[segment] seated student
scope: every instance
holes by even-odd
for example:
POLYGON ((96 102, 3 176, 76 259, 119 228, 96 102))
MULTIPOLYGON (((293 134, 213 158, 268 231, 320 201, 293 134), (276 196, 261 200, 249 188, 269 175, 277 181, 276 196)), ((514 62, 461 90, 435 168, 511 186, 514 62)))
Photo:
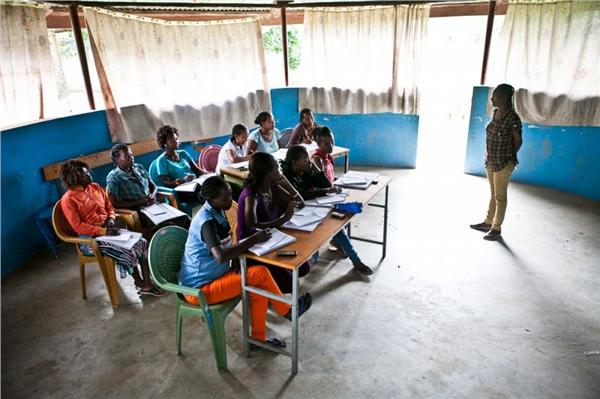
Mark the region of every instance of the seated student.
POLYGON ((279 130, 275 128, 274 118, 272 114, 262 110, 255 119, 255 123, 261 127, 255 130, 249 135, 248 142, 248 154, 250 155, 256 152, 261 152, 272 153, 279 150, 278 140, 281 138, 281 134, 279 130))
MULTIPOLYGON (((203 174, 203 172, 193 160, 187 151, 183 150, 178 150, 179 146, 179 135, 177 129, 168 125, 160 127, 157 133, 157 142, 159 146, 165 150, 157 159, 156 163, 157 167, 157 172, 163 185, 170 188, 174 188, 183 183, 189 182, 203 174)), ((200 189, 199 184, 195 192, 177 192, 178 198, 183 202, 196 202, 200 200, 199 195, 200 189)))
MULTIPOLYGON (((338 187, 334 187, 324 175, 324 173, 318 170, 314 164, 310 161, 308 153, 305 147, 298 145, 291 147, 287 152, 285 161, 282 164, 282 170, 284 175, 305 200, 323 196, 329 193, 336 193, 341 191, 338 187)), ((370 275, 374 273, 371 268, 363 263, 356 252, 344 230, 341 230, 333 237, 332 242, 335 246, 340 248, 351 260, 355 269, 362 275, 370 275)))
MULTIPOLYGON (((87 164, 80 160, 70 160, 61 165, 60 174, 67 191, 61 198, 61 208, 69 224, 77 234, 95 237, 105 235, 119 235, 118 228, 115 222, 115 212, 104 189, 93 181, 87 164)), ((165 296, 166 292, 152 284, 147 261, 147 250, 148 244, 145 239, 141 238, 131 249, 125 249, 107 242, 99 241, 97 243, 101 253, 112 258, 120 271, 123 279, 127 273, 131 274, 140 295, 165 296), (142 276, 140 276, 138 269, 138 263, 141 268, 142 276)), ((80 247, 83 253, 92 253, 91 248, 86 245, 80 247)))
MULTIPOLYGON (((178 276, 180 284, 189 287, 198 287, 204 294, 208 304, 218 303, 241 295, 241 276, 237 267, 232 265, 242 253, 255 244, 268 240, 270 234, 268 229, 256 232, 243 242, 233 245, 229 225, 223 212, 232 206, 231 188, 220 176, 214 176, 207 179, 202 186, 202 194, 206 201, 200 210, 193 218, 185 248, 181 269, 178 276)), ((274 346, 285 347, 285 342, 277 338, 266 338, 266 315, 269 302, 278 314, 291 320, 291 312, 290 305, 253 293, 249 293, 252 331, 252 338, 268 343, 274 346)), ((267 268, 257 265, 248 267, 247 272, 247 284, 278 295, 282 295, 267 268)), ((298 299, 298 311, 300 315, 307 311, 312 303, 312 296, 308 292, 298 299)), ((199 304, 196 296, 185 296, 188 303, 199 304)))
MULTIPOLYGON (((107 190, 108 196, 114 207, 136 210, 136 211, 156 203, 157 187, 151 180, 145 168, 140 164, 134 163, 134 156, 130 148, 125 144, 115 144, 111 150, 111 157, 116 166, 107 176, 107 190)), ((143 213, 139 211, 139 216, 143 225, 148 231, 146 236, 151 236, 152 232, 157 230, 158 227, 175 224, 187 229, 190 223, 190 218, 186 215, 164 222, 157 226, 143 213)))
MULTIPOLYGON (((244 188, 240 194, 238 208, 238 227, 237 232, 239 240, 249 236, 260 229, 279 227, 292 218, 295 208, 303 205, 302 198, 280 172, 277 161, 271 154, 263 153, 254 153, 251 158, 249 164, 249 173, 244 183, 244 188)), ((282 292, 289 293, 292 289, 292 271, 274 266, 267 266, 282 292)), ((307 262, 299 268, 299 276, 301 277, 309 273, 311 264, 307 262)))
POLYGON ((312 111, 307 108, 303 108, 300 113, 300 123, 294 127, 292 134, 288 143, 288 148, 294 145, 301 144, 310 144, 314 139, 313 134, 314 130, 317 126, 312 111))
POLYGON ((236 124, 232 129, 231 137, 223 146, 219 152, 218 161, 216 169, 216 173, 219 173, 221 168, 226 167, 232 164, 249 160, 247 143, 248 135, 248 130, 246 126, 242 124, 236 124))
POLYGON ((312 156, 312 160, 318 169, 318 170, 323 172, 331 184, 335 180, 333 159, 331 155, 333 151, 334 142, 333 135, 329 128, 325 126, 319 126, 314 129, 315 140, 316 140, 318 147, 312 156))

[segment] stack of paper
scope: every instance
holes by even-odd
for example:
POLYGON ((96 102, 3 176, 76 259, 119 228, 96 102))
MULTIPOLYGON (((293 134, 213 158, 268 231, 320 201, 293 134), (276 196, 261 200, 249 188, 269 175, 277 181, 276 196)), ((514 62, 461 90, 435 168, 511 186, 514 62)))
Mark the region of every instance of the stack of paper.
POLYGON ((230 167, 238 170, 243 169, 247 169, 249 164, 249 161, 241 161, 243 162, 233 163, 230 166, 230 167))
POLYGON ((142 236, 142 233, 133 232, 123 229, 119 229, 119 235, 111 236, 108 235, 96 237, 96 241, 108 243, 125 249, 130 249, 139 241, 142 236))
POLYGON ((261 256, 285 246, 298 240, 294 237, 284 233, 277 229, 273 228, 274 229, 270 229, 272 235, 268 241, 262 243, 256 244, 249 249, 250 252, 258 256, 261 256))
POLYGON ((331 208, 306 206, 302 209, 298 209, 296 210, 292 219, 282 225, 282 227, 304 231, 314 231, 316 228, 328 214, 331 208))
POLYGON ((378 179, 379 175, 375 173, 352 171, 348 171, 348 172, 334 182, 334 184, 339 186, 351 188, 365 189, 369 187, 373 181, 375 181, 378 179))
POLYGON ((210 177, 218 175, 215 173, 208 173, 210 174, 205 174, 189 182, 181 184, 174 189, 175 191, 182 192, 194 192, 199 184, 201 187, 205 180, 206 180, 210 177))
POLYGON ((158 203, 141 209, 142 214, 143 213, 156 225, 168 220, 174 219, 178 217, 186 215, 185 213, 167 204, 158 203))

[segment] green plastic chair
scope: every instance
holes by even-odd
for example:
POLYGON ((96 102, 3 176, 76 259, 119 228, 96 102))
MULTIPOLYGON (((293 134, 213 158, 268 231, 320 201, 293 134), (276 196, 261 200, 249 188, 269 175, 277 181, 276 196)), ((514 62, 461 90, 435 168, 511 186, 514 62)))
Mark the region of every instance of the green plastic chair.
POLYGON ((186 203, 180 202, 176 195, 176 191, 169 187, 163 185, 157 171, 157 162, 155 159, 151 164, 149 169, 149 173, 150 177, 156 186, 164 193, 169 193, 173 195, 177 201, 177 205, 179 209, 187 214, 191 217, 193 216, 193 212, 194 206, 201 203, 192 203, 190 202, 186 203))
POLYGON ((186 230, 177 226, 167 226, 157 231, 150 242, 149 253, 149 260, 150 268, 153 279, 158 286, 166 291, 176 293, 176 340, 177 356, 181 355, 182 320, 184 316, 197 316, 203 318, 206 322, 213 345, 218 369, 221 373, 227 371, 227 359, 224 324, 227 317, 240 301, 241 296, 217 304, 207 305, 204 294, 199 289, 178 285, 178 273, 181 267, 181 263, 188 234, 186 230), (182 295, 189 295, 196 296, 200 305, 189 304, 182 295))

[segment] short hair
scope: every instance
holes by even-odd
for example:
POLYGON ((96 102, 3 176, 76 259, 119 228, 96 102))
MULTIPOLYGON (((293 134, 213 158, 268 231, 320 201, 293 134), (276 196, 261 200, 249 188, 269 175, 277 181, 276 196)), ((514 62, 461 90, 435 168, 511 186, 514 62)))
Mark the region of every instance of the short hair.
POLYGON ((121 143, 117 144, 115 144, 112 148, 110 152, 110 155, 113 162, 116 163, 117 158, 120 156, 121 152, 122 152, 126 153, 129 149, 128 145, 121 143))
POLYGON ((220 176, 212 176, 205 180, 202 185, 201 190, 201 196, 206 200, 208 200, 217 197, 222 189, 227 189, 229 186, 227 182, 220 176))
POLYGON ((308 156, 308 152, 306 148, 304 146, 300 145, 292 145, 287 151, 285 161, 286 163, 290 163, 299 159, 304 155, 308 156))
POLYGON ((169 137, 174 137, 175 135, 179 136, 177 128, 173 127, 169 125, 165 125, 161 127, 160 127, 157 132, 157 142, 160 148, 164 148, 169 137))
POLYGON ((300 117, 299 115, 300 121, 301 121, 304 116, 310 113, 312 113, 312 110, 308 108, 305 108, 300 111, 300 117))
POLYGON ((230 141, 233 143, 235 143, 235 138, 240 135, 244 133, 243 132, 247 131, 249 129, 243 124, 237 124, 233 126, 231 133, 230 141))
POLYGON ((249 161, 248 174, 244 181, 244 186, 254 189, 262 184, 266 176, 271 172, 273 165, 277 165, 275 158, 270 153, 260 152, 254 152, 249 161))
POLYGON ((257 116, 254 122, 256 124, 260 126, 269 118, 273 118, 272 114, 270 112, 266 111, 261 111, 257 116))
POLYGON ((331 130, 328 127, 324 126, 320 126, 314 129, 314 134, 315 140, 317 143, 322 139, 328 137, 333 137, 331 130))
POLYGON ((89 166, 86 162, 79 159, 73 159, 63 163, 60 168, 60 178, 63 183, 67 188, 71 188, 79 185, 77 173, 80 169, 85 168, 89 170, 89 166))
POLYGON ((507 101, 510 107, 514 106, 513 105, 513 96, 515 91, 513 86, 509 84, 503 83, 504 84, 500 84, 494 89, 498 94, 508 96, 507 101))

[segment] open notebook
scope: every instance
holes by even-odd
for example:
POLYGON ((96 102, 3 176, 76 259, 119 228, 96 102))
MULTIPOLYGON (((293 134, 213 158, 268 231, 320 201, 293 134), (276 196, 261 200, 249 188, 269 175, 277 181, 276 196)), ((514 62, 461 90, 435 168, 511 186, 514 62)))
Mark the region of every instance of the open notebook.
POLYGON ((168 220, 174 219, 178 217, 186 215, 185 213, 167 204, 157 203, 150 206, 147 206, 139 211, 143 213, 156 225, 168 220))
POLYGON ((210 177, 218 175, 215 173, 211 173, 209 174, 205 174, 189 182, 181 184, 173 189, 176 191, 181 192, 194 192, 199 184, 201 187, 205 180, 206 180, 210 177))
POLYGON ((249 249, 250 252, 258 256, 261 256, 283 247, 287 245, 296 241, 297 239, 294 237, 284 233, 277 229, 273 228, 274 229, 270 229, 272 235, 268 241, 262 243, 256 244, 249 249))

